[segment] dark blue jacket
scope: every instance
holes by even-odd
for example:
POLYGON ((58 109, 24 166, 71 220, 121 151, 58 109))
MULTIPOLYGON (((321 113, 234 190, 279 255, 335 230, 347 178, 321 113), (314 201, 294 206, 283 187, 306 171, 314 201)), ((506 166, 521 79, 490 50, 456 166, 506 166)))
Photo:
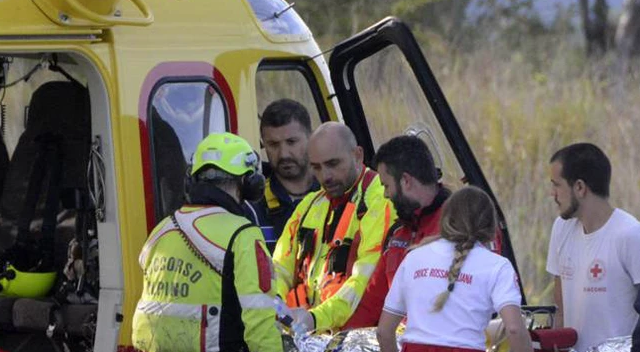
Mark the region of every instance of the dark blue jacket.
MULTIPOLYGON (((247 204, 246 201, 244 207, 250 218, 253 218, 255 224, 261 227, 268 247, 273 254, 275 245, 283 230, 286 223, 291 216, 296 207, 303 197, 293 199, 277 178, 272 176, 266 179, 265 194, 261 200, 247 204)), ((315 180, 308 192, 316 191, 320 189, 320 185, 315 180)))

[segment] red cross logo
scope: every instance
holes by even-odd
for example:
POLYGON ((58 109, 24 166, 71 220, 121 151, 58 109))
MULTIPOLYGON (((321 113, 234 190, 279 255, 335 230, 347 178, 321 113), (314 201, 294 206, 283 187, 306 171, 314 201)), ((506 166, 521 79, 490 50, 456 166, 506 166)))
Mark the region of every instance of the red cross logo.
POLYGON ((590 266, 589 271, 589 280, 592 281, 600 281, 605 275, 605 268, 602 262, 598 260, 594 260, 590 266))

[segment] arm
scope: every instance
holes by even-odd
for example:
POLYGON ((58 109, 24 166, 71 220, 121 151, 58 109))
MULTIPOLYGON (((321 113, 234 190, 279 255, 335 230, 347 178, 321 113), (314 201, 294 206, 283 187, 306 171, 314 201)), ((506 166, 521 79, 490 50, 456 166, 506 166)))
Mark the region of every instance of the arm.
POLYGON ((554 319, 554 328, 560 328, 564 327, 563 303, 562 290, 562 284, 560 276, 554 276, 554 299, 557 309, 554 319))
POLYGON ((564 327, 562 284, 560 275, 559 258, 559 238, 561 238, 560 234, 564 223, 560 218, 557 218, 554 223, 552 228, 547 256, 546 270, 554 276, 554 300, 557 310, 554 319, 554 328, 560 328, 564 327))
POLYGON ((380 318, 377 331, 377 337, 381 348, 381 352, 398 352, 395 332, 397 327, 400 322, 407 314, 407 306, 404 294, 409 287, 405 283, 405 274, 404 276, 405 267, 404 263, 400 265, 394 278, 384 303, 384 309, 380 318))
POLYGON ((520 310, 520 307, 515 305, 508 305, 501 309, 499 313, 505 326, 505 329, 510 346, 511 351, 516 352, 532 352, 533 350, 529 334, 524 324, 520 310))
POLYGON ((366 327, 371 327, 376 326, 381 315, 384 301, 388 291, 389 285, 386 274, 386 268, 385 255, 383 254, 377 265, 373 275, 372 275, 357 309, 342 329, 345 330, 366 327))
MULTIPOLYGON (((353 265, 352 273, 337 292, 330 298, 311 310, 314 315, 317 330, 334 329, 339 329, 347 322, 354 312, 363 295, 369 279, 373 273, 380 256, 380 251, 382 240, 388 229, 385 212, 391 211, 388 204, 380 193, 380 198, 371 205, 366 214, 361 218, 359 229, 362 237, 357 253, 357 257, 353 265)), ((367 193, 371 190, 372 184, 367 193)))
POLYGON ((492 282, 490 295, 494 310, 500 314, 505 327, 505 331, 512 351, 517 352, 533 352, 530 337, 521 315, 520 306, 522 299, 520 292, 517 275, 511 263, 505 258, 501 258, 502 262, 500 265, 496 265, 495 271, 492 275, 492 282))
POLYGON ((379 343, 381 352, 398 352, 396 336, 396 330, 403 317, 384 311, 383 310, 376 332, 377 339, 379 343))
MULTIPOLYGON (((640 352, 640 320, 639 320, 632 334, 632 341, 631 352, 640 352)), ((636 312, 640 314, 640 285, 635 285, 636 289, 638 293, 636 300, 634 304, 634 308, 636 312)))
POLYGON ((251 227, 239 234, 233 246, 234 260, 234 282, 242 310, 241 318, 245 327, 244 338, 250 351, 283 351, 283 346, 281 335, 275 325, 275 311, 273 301, 275 294, 275 281, 271 274, 271 259, 259 229, 255 227, 251 227))

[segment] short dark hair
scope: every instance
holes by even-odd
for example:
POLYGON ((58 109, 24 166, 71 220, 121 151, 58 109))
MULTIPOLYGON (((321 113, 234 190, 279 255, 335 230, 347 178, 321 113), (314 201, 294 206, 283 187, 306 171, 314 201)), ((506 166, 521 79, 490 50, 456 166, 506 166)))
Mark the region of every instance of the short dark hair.
POLYGON ((437 183, 438 178, 436 169, 432 155, 424 141, 418 137, 405 135, 392 138, 381 146, 375 155, 373 164, 376 168, 381 163, 385 164, 389 174, 393 176, 396 181, 400 179, 403 173, 407 173, 419 180, 423 185, 431 185, 437 183))
POLYGON ((287 125, 293 121, 298 122, 305 130, 309 135, 312 130, 310 116, 305 106, 300 103, 290 99, 280 99, 269 104, 265 109, 260 119, 260 132, 266 127, 281 127, 287 125))
POLYGON ((568 183, 571 187, 578 179, 583 180, 592 192, 597 195, 605 198, 609 198, 609 194, 611 175, 611 165, 609 159, 601 149, 590 143, 577 143, 565 147, 554 153, 549 163, 558 162, 562 165, 562 176, 568 183))

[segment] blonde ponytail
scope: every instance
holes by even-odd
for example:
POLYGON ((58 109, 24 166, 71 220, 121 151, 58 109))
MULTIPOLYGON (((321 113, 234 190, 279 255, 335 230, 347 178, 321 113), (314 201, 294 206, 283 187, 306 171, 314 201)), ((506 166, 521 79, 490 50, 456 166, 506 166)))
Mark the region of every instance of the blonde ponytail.
POLYGON ((475 243, 475 240, 471 241, 467 241, 461 245, 456 245, 454 254, 454 258, 449 269, 448 278, 448 284, 447 289, 438 295, 432 311, 437 312, 441 311, 444 305, 445 304, 454 288, 464 262, 475 243))
POLYGON ((455 244, 454 258, 449 268, 447 289, 437 296, 433 307, 432 312, 438 312, 442 310, 454 288, 462 267, 469 253, 473 248, 476 242, 486 243, 494 238, 496 227, 496 215, 494 205, 490 197, 478 187, 472 186, 467 186, 454 193, 444 204, 440 226, 441 237, 455 244))

